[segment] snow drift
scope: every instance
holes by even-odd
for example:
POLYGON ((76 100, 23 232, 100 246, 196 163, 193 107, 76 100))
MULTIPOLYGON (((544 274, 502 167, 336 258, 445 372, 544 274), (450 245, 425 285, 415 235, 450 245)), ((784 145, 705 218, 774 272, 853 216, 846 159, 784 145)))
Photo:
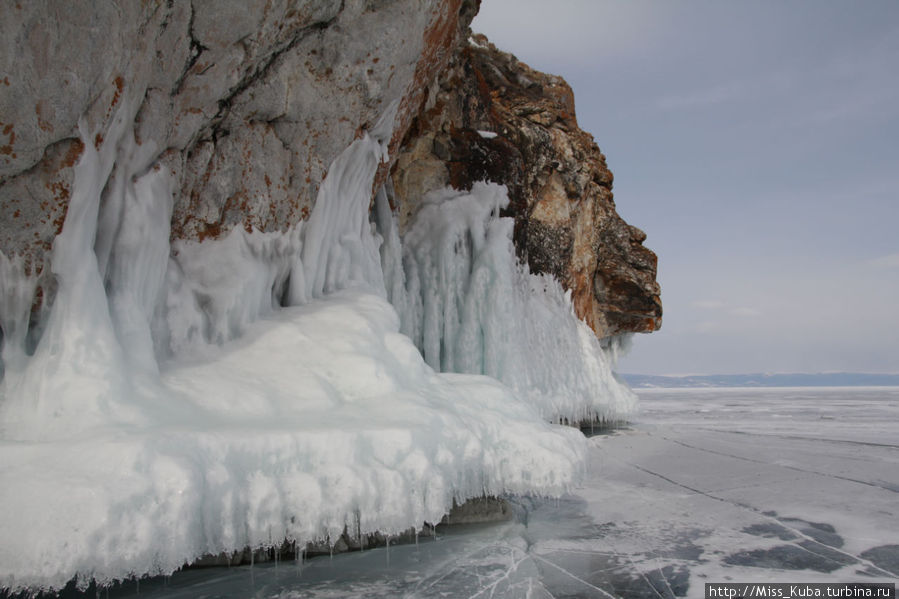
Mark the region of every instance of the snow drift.
POLYGON ((0 401, 0 585, 13 589, 59 588, 75 575, 82 584, 171 571, 200 556, 254 546, 337 538, 347 525, 392 533, 437 520, 457 501, 486 494, 560 494, 577 482, 586 446, 577 430, 548 423, 558 418, 623 417, 633 408, 633 396, 616 384, 596 338, 573 315, 569 301, 556 282, 531 275, 514 260, 508 222, 496 214, 506 198, 502 187, 481 184, 469 193, 439 191, 401 240, 382 189, 378 194, 376 227, 368 220, 372 183, 392 128, 395 103, 374 129, 356 141, 331 165, 309 221, 283 234, 236 230, 222 240, 169 243, 172 192, 168 174, 153 162, 153 149, 133 142, 133 114, 124 104, 103 136, 81 129, 84 146, 64 227, 54 246, 51 265, 59 286, 48 314, 36 319, 29 314, 35 284, 14 257, 0 256, 4 370, 0 401))

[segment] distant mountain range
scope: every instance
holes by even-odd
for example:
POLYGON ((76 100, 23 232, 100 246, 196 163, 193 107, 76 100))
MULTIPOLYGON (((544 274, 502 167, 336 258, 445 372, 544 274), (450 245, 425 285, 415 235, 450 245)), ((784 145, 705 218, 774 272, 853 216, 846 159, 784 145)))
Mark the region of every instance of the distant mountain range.
POLYGON ((825 387, 848 386, 899 386, 899 374, 833 373, 810 374, 806 373, 786 374, 771 374, 756 373, 752 374, 668 376, 631 374, 619 374, 630 386, 637 389, 644 388, 685 388, 708 387, 825 387))

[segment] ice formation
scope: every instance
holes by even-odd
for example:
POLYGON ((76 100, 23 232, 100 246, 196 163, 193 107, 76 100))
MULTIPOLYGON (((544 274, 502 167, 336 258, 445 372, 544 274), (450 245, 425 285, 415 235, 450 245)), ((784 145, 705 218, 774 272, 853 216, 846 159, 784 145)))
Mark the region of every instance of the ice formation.
MULTIPOLYGON (((513 388, 546 419, 565 419, 575 422, 593 419, 619 420, 627 417, 635 408, 636 396, 613 377, 611 360, 590 328, 575 316, 569 295, 553 277, 530 274, 526 266, 518 262, 512 240, 513 219, 498 214, 509 202, 505 186, 478 182, 469 193, 448 189, 430 192, 402 239, 402 260, 388 253, 401 245, 390 240, 395 230, 387 223, 385 236, 384 269, 390 296, 402 319, 401 331, 413 340, 429 365, 437 370, 490 375, 513 388)), ((376 200, 381 204, 387 199, 381 194, 376 200)))
POLYGON ((578 432, 548 421, 592 414, 623 415, 630 396, 617 389, 597 340, 575 316, 557 283, 528 274, 514 259, 507 220, 497 217, 506 194, 501 187, 480 184, 470 193, 440 192, 430 197, 415 225, 400 239, 382 188, 376 206, 378 233, 369 220, 369 200, 376 169, 385 154, 396 106, 332 163, 309 221, 285 233, 233 232, 217 241, 168 243, 173 190, 167 173, 153 162, 152 148, 136 145, 132 133, 133 115, 124 104, 102 137, 82 128, 84 146, 63 231, 53 247, 52 269, 59 286, 35 348, 29 341, 30 305, 37 285, 15 258, 0 254, 4 370, 0 398, 0 588, 59 588, 75 575, 83 585, 151 573, 169 573, 201 555, 289 541, 336 539, 347 525, 390 532, 437 521, 455 501, 485 494, 559 494, 577 482, 587 446, 578 432))

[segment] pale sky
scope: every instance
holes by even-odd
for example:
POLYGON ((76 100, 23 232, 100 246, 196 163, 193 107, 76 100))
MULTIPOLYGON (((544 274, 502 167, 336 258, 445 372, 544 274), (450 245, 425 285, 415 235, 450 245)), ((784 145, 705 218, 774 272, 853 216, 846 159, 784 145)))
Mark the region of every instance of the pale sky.
POLYGON ((621 372, 668 374, 853 371, 899 373, 899 1, 755 0, 748 2, 717 0, 664 1, 616 0, 485 0, 472 28, 534 68, 564 76, 574 89, 579 125, 594 135, 615 176, 614 191, 619 214, 648 233, 646 244, 658 254, 664 314, 662 331, 636 336, 632 352, 618 365, 621 372))

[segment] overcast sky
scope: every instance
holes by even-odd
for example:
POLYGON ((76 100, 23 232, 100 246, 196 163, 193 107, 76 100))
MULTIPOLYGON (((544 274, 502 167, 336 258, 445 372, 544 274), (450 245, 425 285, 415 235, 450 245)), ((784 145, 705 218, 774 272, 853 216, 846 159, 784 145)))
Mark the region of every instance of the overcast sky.
POLYGON ((614 191, 619 214, 648 233, 646 244, 658 254, 664 314, 662 331, 636 337, 631 353, 619 364, 619 371, 656 374, 853 371, 899 373, 899 3, 895 0, 836 1, 820 0, 687 1, 591 0, 485 0, 472 28, 534 68, 561 75, 574 87, 579 125, 594 135, 615 176, 614 191))

